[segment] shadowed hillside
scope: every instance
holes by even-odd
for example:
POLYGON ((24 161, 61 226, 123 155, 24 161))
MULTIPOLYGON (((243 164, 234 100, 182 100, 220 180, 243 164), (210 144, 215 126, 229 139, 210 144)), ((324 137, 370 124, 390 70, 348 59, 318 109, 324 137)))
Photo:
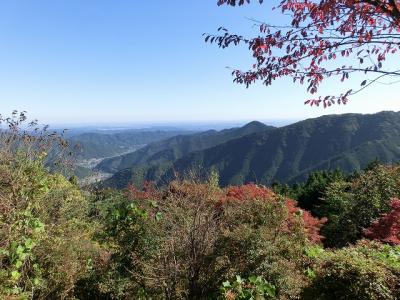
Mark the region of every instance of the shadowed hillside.
POLYGON ((178 135, 162 141, 152 143, 137 151, 113 158, 107 159, 100 163, 97 168, 102 171, 109 172, 115 172, 124 169, 142 165, 155 164, 160 164, 173 161, 189 153, 209 148, 233 139, 252 133, 274 128, 265 125, 259 122, 251 122, 243 127, 228 129, 220 131, 211 130, 190 135, 178 135))
POLYGON ((116 132, 112 131, 108 133, 91 132, 83 133, 70 137, 69 140, 71 146, 79 145, 79 148, 76 154, 80 159, 101 158, 118 155, 134 150, 146 144, 162 140, 173 136, 187 133, 188 134, 193 132, 181 130, 133 130, 125 130, 127 131, 116 132))
MULTIPOLYGON (((193 170, 207 175, 212 169, 219 171, 221 185, 239 184, 250 182, 257 182, 265 184, 270 184, 274 181, 292 182, 303 181, 311 171, 322 169, 326 170, 340 168, 347 172, 358 170, 374 159, 389 163, 397 162, 400 158, 400 113, 390 112, 383 112, 375 114, 367 115, 356 114, 330 115, 303 121, 287 126, 271 130, 265 130, 240 137, 201 151, 190 153, 174 161, 167 169, 164 162, 177 158, 173 155, 164 157, 161 161, 164 165, 153 159, 154 164, 145 168, 127 168, 118 172, 105 183, 108 185, 122 187, 132 180, 156 180, 160 185, 169 182, 177 173, 183 175, 193 170)), ((172 148, 163 149, 164 153, 176 153, 176 149, 172 148)), ((135 154, 138 160, 142 157, 139 151, 135 154)), ((143 163, 149 162, 145 159, 143 163)))

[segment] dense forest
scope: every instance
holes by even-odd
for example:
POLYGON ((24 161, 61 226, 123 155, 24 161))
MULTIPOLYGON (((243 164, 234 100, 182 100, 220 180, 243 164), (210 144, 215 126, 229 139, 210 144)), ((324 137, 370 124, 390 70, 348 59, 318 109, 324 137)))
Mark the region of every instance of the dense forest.
POLYGON ((303 121, 277 128, 257 122, 251 122, 243 127, 217 132, 213 131, 175 137, 150 144, 137 151, 105 160, 96 166, 98 170, 114 174, 103 184, 110 187, 125 188, 128 184, 133 182, 139 186, 145 181, 152 181, 162 186, 171 181, 195 171, 198 176, 207 178, 212 170, 219 172, 221 186, 238 185, 253 182, 270 185, 276 181, 289 183, 304 182, 311 172, 319 170, 334 170, 338 168, 347 173, 362 169, 370 162, 376 159, 382 162, 390 164, 400 160, 400 113, 387 111, 369 115, 357 114, 329 115, 303 121))
MULTIPOLYGON (((10 129, 1 132, 0 179, 0 298, 5 299, 400 299, 400 165, 383 165, 376 161, 369 164, 364 170, 348 174, 338 170, 313 172, 303 184, 291 185, 275 183, 270 187, 256 184, 232 185, 220 188, 218 172, 212 171, 205 181, 194 177, 172 181, 162 189, 147 181, 140 189, 131 184, 123 190, 83 188, 78 186, 75 177, 67 177, 64 169, 48 168, 45 161, 51 147, 59 148, 62 139, 37 129, 34 134, 18 130, 21 119, 6 119, 10 129)), ((63 167, 61 158, 58 166, 63 167)))

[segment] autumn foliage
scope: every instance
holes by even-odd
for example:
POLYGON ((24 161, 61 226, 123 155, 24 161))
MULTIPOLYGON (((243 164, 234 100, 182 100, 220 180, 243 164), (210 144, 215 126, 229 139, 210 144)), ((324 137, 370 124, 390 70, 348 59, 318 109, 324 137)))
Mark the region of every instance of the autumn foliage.
POLYGON ((127 189, 127 194, 129 198, 137 200, 146 200, 150 199, 155 200, 159 199, 161 196, 160 192, 156 189, 155 185, 151 182, 147 181, 143 183, 143 187, 140 189, 136 188, 134 185, 130 184, 127 189))
MULTIPOLYGON (((297 202, 261 185, 249 184, 219 188, 217 174, 212 175, 206 183, 193 180, 175 180, 162 189, 147 181, 140 190, 132 185, 123 190, 102 189, 93 191, 83 190, 75 182, 67 180, 62 174, 49 172, 44 162, 45 155, 40 145, 47 146, 52 138, 44 133, 35 137, 15 131, 4 132, 0 145, 0 250, 0 299, 270 299, 326 299, 326 295, 339 299, 400 299, 400 199, 396 198, 400 193, 400 167, 372 166, 362 173, 345 179, 340 176, 328 185, 316 185, 326 187, 318 219, 298 206, 297 202), (331 238, 333 248, 324 250, 320 230, 327 234, 324 243, 331 238), (344 246, 339 238, 353 229, 344 246), (374 241, 362 240, 362 229, 371 226, 363 234, 374 241)), ((19 126, 10 118, 10 125, 19 126)), ((24 122, 23 114, 17 121, 24 122)))
MULTIPOLYGON (((300 216, 302 220, 305 232, 306 232, 309 240, 314 243, 320 243, 323 237, 320 234, 320 230, 327 220, 326 218, 319 219, 312 216, 310 212, 299 208, 296 201, 291 199, 285 199, 285 201, 288 213, 288 219, 286 225, 286 230, 289 230, 295 221, 296 216, 300 216)), ((236 200, 243 201, 250 201, 256 199, 262 199, 266 201, 275 201, 279 196, 274 193, 271 189, 253 184, 247 184, 240 186, 232 186, 225 189, 224 194, 221 198, 221 202, 228 201, 232 201, 236 200)))
MULTIPOLYGON (((259 36, 249 37, 233 34, 223 27, 219 27, 220 34, 206 36, 206 42, 217 43, 222 49, 229 46, 243 44, 247 45, 254 59, 254 65, 247 71, 233 70, 234 81, 247 87, 257 81, 261 81, 267 86, 272 84, 274 80, 283 77, 291 77, 296 82, 307 85, 307 91, 312 94, 316 94, 321 83, 328 78, 336 77, 341 81, 346 81, 353 73, 364 73, 366 78, 361 83, 361 87, 345 91, 339 95, 332 95, 315 97, 306 101, 307 104, 329 106, 335 103, 344 104, 348 101, 348 97, 362 90, 375 82, 389 79, 385 83, 390 83, 390 79, 400 75, 400 70, 395 67, 391 68, 384 64, 388 57, 398 53, 400 42, 400 3, 396 0, 322 0, 318 1, 300 0, 282 0, 279 5, 275 8, 285 15, 282 19, 289 21, 281 24, 272 24, 255 20, 259 28, 259 36)), ((242 5, 250 2, 250 0, 219 0, 217 5, 242 5)), ((267 1, 259 0, 261 4, 267 1)))
POLYGON ((385 243, 393 245, 400 245, 400 199, 392 199, 390 212, 381 215, 381 217, 372 224, 364 233, 367 238, 375 240, 379 240, 385 243))
MULTIPOLYGON (((171 183, 165 191, 158 190, 151 182, 145 182, 141 190, 131 185, 128 187, 127 194, 130 199, 139 201, 152 200, 152 201, 166 199, 172 194, 182 197, 189 197, 196 190, 203 190, 205 192, 209 190, 206 184, 201 184, 174 182, 171 183)), ((247 201, 261 200, 266 201, 278 201, 280 196, 276 194, 270 189, 266 187, 251 183, 239 186, 230 186, 224 189, 218 189, 214 191, 214 197, 219 200, 215 205, 217 210, 223 208, 225 202, 238 201, 242 202, 247 201)), ((296 201, 288 198, 285 200, 288 217, 283 229, 287 231, 296 223, 297 217, 301 218, 304 229, 310 242, 315 243, 320 243, 323 238, 320 234, 320 230, 327 220, 326 218, 319 219, 313 216, 310 212, 299 208, 296 201)))

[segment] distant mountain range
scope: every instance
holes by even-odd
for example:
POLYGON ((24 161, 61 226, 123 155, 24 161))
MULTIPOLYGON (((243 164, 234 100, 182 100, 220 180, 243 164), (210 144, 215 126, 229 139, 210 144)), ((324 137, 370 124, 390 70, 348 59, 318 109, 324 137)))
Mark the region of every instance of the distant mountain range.
POLYGON ((69 137, 68 140, 73 149, 77 144, 79 146, 74 151, 78 159, 85 159, 102 158, 119 155, 131 151, 133 151, 149 143, 162 140, 173 136, 187 134, 193 134, 193 131, 177 130, 141 130, 136 129, 132 130, 111 131, 97 132, 88 132, 82 133, 69 137))
POLYGON ((248 182, 256 182, 268 185, 275 181, 291 183, 304 180, 310 172, 321 169, 326 170, 340 168, 347 172, 358 170, 374 159, 387 163, 393 163, 400 160, 400 112, 383 112, 369 115, 354 114, 330 115, 302 121, 280 128, 270 127, 258 122, 251 122, 243 127, 216 132, 212 131, 183 136, 178 136, 158 142, 152 143, 137 151, 104 161, 98 165, 98 169, 107 172, 116 173, 103 184, 120 188, 131 182, 139 184, 144 180, 152 180, 161 185, 173 179, 178 174, 184 175, 194 170, 196 173, 207 174, 212 170, 218 171, 221 185, 241 184, 248 182))
POLYGON ((240 128, 227 129, 220 131, 211 130, 190 135, 178 135, 168 139, 152 143, 143 148, 131 153, 102 161, 98 166, 99 170, 110 173, 116 172, 130 167, 145 166, 168 163, 172 162, 190 153, 210 148, 236 138, 239 138, 255 132, 267 131, 276 128, 267 126, 259 122, 252 122, 240 128))

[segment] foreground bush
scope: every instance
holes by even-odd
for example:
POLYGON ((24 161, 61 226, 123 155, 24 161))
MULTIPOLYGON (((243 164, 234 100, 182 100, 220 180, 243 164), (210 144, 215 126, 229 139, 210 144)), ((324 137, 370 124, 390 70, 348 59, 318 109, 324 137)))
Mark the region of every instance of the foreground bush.
POLYGON ((41 160, 33 161, 15 157, 2 157, 0 164, 0 263, 1 267, 0 280, 0 296, 23 294, 34 298, 65 297, 71 293, 77 280, 87 272, 94 249, 91 240, 91 230, 87 220, 88 204, 78 188, 66 180, 60 175, 50 175, 44 170, 41 160))
POLYGON ((217 242, 216 253, 220 259, 216 261, 215 269, 220 278, 233 278, 237 274, 247 277, 253 275, 260 276, 277 287, 277 296, 283 299, 296 297, 307 283, 307 279, 304 273, 304 250, 310 242, 318 242, 322 239, 319 233, 319 229, 324 222, 314 218, 307 212, 298 209, 293 200, 284 199, 268 189, 251 184, 238 187, 230 187, 225 190, 226 195, 222 199, 222 206, 225 225, 217 242))
POLYGON ((78 187, 65 179, 62 175, 49 173, 45 168, 43 162, 46 157, 45 151, 58 137, 34 129, 29 133, 20 132, 18 126, 26 120, 25 114, 14 113, 12 118, 0 120, 6 122, 9 130, 0 132, 0 299, 53 299, 70 297, 78 280, 86 276, 91 266, 91 261, 96 250, 91 239, 93 225, 88 222, 88 202, 78 187))
POLYGON ((267 189, 252 185, 221 190, 212 185, 187 182, 173 182, 166 190, 159 192, 149 186, 142 191, 131 188, 126 196, 119 192, 110 193, 100 204, 104 209, 104 235, 102 239, 109 251, 107 266, 103 271, 103 279, 99 281, 99 289, 115 298, 144 298, 159 297, 169 299, 216 297, 223 282, 234 279, 239 274, 244 277, 259 276, 276 287, 276 295, 283 299, 297 297, 308 281, 303 270, 305 246, 311 242, 308 236, 318 235, 318 228, 311 231, 305 226, 302 212, 296 206, 267 189))
POLYGON ((312 273, 314 278, 311 285, 303 292, 302 299, 353 299, 368 300, 383 299, 399 299, 400 295, 400 247, 384 246, 377 243, 363 241, 355 246, 339 250, 322 252, 316 261, 316 266, 312 273))

